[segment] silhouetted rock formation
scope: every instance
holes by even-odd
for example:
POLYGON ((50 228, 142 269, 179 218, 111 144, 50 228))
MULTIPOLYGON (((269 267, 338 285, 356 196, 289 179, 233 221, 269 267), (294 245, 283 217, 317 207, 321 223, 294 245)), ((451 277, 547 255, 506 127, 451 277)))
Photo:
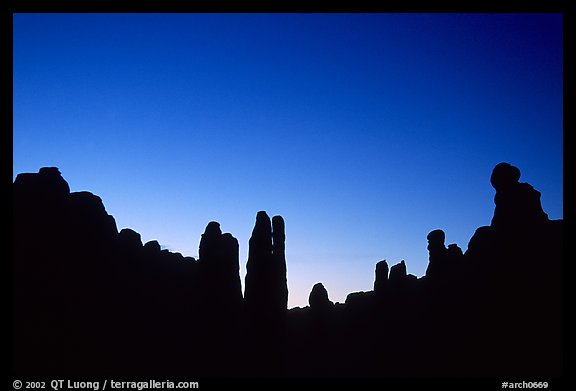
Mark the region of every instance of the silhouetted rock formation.
POLYGON ((200 264, 203 269, 203 282, 205 294, 212 299, 210 305, 218 309, 218 311, 238 311, 242 304, 242 293, 239 272, 239 248, 238 241, 229 233, 222 234, 219 223, 215 222, 210 222, 207 226, 200 242, 199 251, 199 260, 200 264))
POLYGON ((141 238, 141 235, 133 230, 128 228, 124 228, 119 232, 118 241, 119 246, 123 248, 125 253, 139 252, 143 246, 141 238))
POLYGON ((284 220, 279 216, 274 216, 272 224, 266 212, 261 211, 257 213, 255 226, 249 241, 249 253, 246 267, 245 288, 245 303, 247 311, 252 314, 269 315, 273 317, 283 315, 287 309, 287 297, 288 293, 286 277, 284 220))
POLYGON ((329 300, 328 293, 322 283, 316 283, 313 287, 310 293, 309 298, 309 304, 311 309, 315 312, 325 312, 331 309, 333 305, 333 302, 329 300))
POLYGON ((427 237, 428 243, 429 259, 429 263, 426 272, 426 276, 432 279, 435 275, 442 274, 442 272, 448 265, 445 264, 446 260, 446 254, 447 250, 445 246, 445 234, 442 230, 438 229, 429 233, 427 237))
POLYGON ((429 265, 422 279, 407 273, 405 260, 389 268, 386 260, 376 263, 373 291, 349 293, 344 304, 332 304, 322 283, 314 284, 309 297, 309 307, 287 310, 287 294, 284 220, 278 215, 271 220, 265 212, 258 212, 249 245, 244 300, 241 291, 238 242, 230 233, 222 233, 218 222, 209 222, 199 244, 199 260, 163 249, 156 239, 143 244, 140 234, 126 227, 120 231, 99 197, 88 192, 72 192, 56 167, 46 167, 33 174, 19 174, 13 184, 14 364, 17 377, 60 374, 82 376, 106 373, 111 375, 262 376, 503 376, 548 378, 562 374, 562 299, 563 221, 550 221, 540 205, 540 193, 526 183, 519 183, 520 170, 504 162, 495 167, 490 180, 496 191, 494 216, 491 225, 478 228, 469 242, 465 253, 455 244, 445 245, 445 233, 437 229, 428 234, 429 265))
MULTIPOLYGON (((96 356, 104 348, 98 336, 90 336, 94 330, 106 330, 103 317, 95 320, 93 313, 101 313, 108 305, 113 294, 108 283, 109 272, 114 265, 114 255, 117 233, 115 222, 106 212, 99 198, 87 192, 71 193, 68 185, 56 167, 41 168, 37 174, 19 174, 13 184, 13 252, 14 274, 15 324, 16 365, 24 368, 28 365, 41 371, 49 371, 55 365, 65 365, 58 360, 67 355, 73 357, 73 350, 92 350, 96 356), (62 355, 53 354, 57 349, 62 355), (59 341, 70 341, 60 345, 59 341)), ((81 363, 76 362, 66 362, 72 372, 76 370, 81 363)))
POLYGON ((388 284, 388 278, 389 268, 386 260, 381 260, 376 265, 375 271, 374 292, 378 295, 382 295, 387 292, 388 284))
POLYGON ((407 273, 406 265, 404 259, 401 262, 391 267, 389 273, 389 286, 392 291, 403 290, 407 289, 416 282, 417 278, 416 276, 407 273))
POLYGON ((442 230, 438 229, 430 232, 427 237, 428 241, 429 263, 426 272, 427 279, 433 283, 441 285, 452 284, 461 277, 461 270, 463 262, 463 254, 461 249, 455 244, 450 244, 446 249, 445 242, 445 234, 442 230))
MULTIPOLYGON (((150 241, 143 245, 139 234, 129 229, 117 230, 115 221, 106 211, 100 198, 88 192, 71 193, 68 185, 57 168, 42 168, 37 174, 19 174, 13 184, 13 243, 15 314, 15 368, 21 373, 50 374, 64 371, 77 374, 103 372, 134 374, 156 371, 163 373, 182 373, 183 368, 194 367, 206 374, 215 373, 219 367, 216 363, 227 360, 210 358, 211 352, 223 352, 239 344, 223 333, 216 340, 183 340, 183 336, 201 332, 216 333, 223 330, 214 320, 222 320, 235 299, 237 308, 242 302, 240 283, 237 241, 227 233, 221 236, 223 259, 215 259, 214 266, 223 261, 225 268, 214 273, 209 266, 205 272, 193 258, 163 250, 157 241, 150 241), (209 292, 201 289, 209 279, 212 283, 209 292), (191 348, 198 354, 190 356, 191 348), (230 282, 220 281, 227 277, 230 282)), ((232 327, 239 322, 226 317, 226 327, 232 327)))
POLYGON ((272 220, 273 248, 273 259, 274 269, 272 275, 272 277, 276 287, 273 292, 274 298, 274 302, 277 303, 278 311, 283 312, 287 309, 288 299, 287 276, 285 250, 285 224, 283 218, 280 216, 273 216, 272 220))
POLYGON ((484 338, 478 338, 474 347, 482 355, 488 355, 490 350, 504 351, 492 364, 493 371, 522 373, 529 370, 557 372, 561 366, 562 330, 561 314, 562 266, 562 221, 549 221, 540 204, 540 193, 527 183, 518 183, 521 171, 507 163, 500 163, 494 169, 490 180, 497 193, 494 198, 495 208, 491 226, 478 228, 469 243, 464 257, 466 270, 466 286, 461 288, 469 299, 466 315, 477 328, 482 329, 484 338), (549 361, 543 362, 542 357, 550 357, 549 361), (531 314, 531 320, 527 321, 526 314, 531 314))
POLYGON ((156 255, 160 254, 161 250, 161 246, 157 240, 152 240, 150 241, 145 243, 144 246, 144 250, 150 255, 156 255))
POLYGON ((59 203, 69 195, 70 191, 68 183, 62 177, 58 168, 54 167, 45 167, 40 169, 38 173, 28 173, 18 174, 14 184, 14 199, 16 202, 33 200, 37 204, 51 203, 59 203))
POLYGON ((401 283, 406 277, 407 275, 406 265, 404 260, 401 261, 401 262, 397 264, 392 266, 390 269, 390 283, 397 284, 401 283))
POLYGON ((519 169, 507 163, 500 163, 494 167, 490 180, 492 185, 496 190, 494 201, 496 205, 491 225, 497 227, 522 230, 528 226, 532 226, 536 224, 541 224, 548 221, 548 217, 542 208, 540 200, 541 194, 530 185, 526 183, 519 183, 520 175, 519 169))
POLYGON ((462 259, 460 258, 464 255, 463 254, 462 250, 456 243, 449 244, 447 249, 448 251, 448 256, 455 260, 462 259))
MULTIPOLYGON (((251 352, 251 357, 245 362, 252 370, 258 368, 257 372, 271 374, 280 375, 284 366, 285 348, 285 316, 287 312, 287 284, 286 277, 284 220, 279 216, 274 216, 272 222, 265 211, 259 211, 256 217, 256 222, 249 243, 248 260, 246 266, 244 301, 244 306, 246 317, 246 342, 251 352)), ((247 374, 255 374, 250 369, 247 374)))

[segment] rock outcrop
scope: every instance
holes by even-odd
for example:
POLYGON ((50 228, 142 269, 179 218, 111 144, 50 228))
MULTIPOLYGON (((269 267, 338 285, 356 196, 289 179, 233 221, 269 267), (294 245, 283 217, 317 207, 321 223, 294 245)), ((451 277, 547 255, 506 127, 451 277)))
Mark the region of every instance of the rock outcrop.
POLYGON ((329 311, 333 307, 334 303, 329 300, 328 292, 327 291, 323 284, 319 282, 314 285, 310 293, 308 302, 310 307, 313 312, 324 312, 329 311))
POLYGON ((375 269, 375 273, 374 290, 375 294, 380 296, 386 294, 389 284, 388 278, 389 268, 386 260, 382 260, 377 263, 375 269))
POLYGON ((399 263, 394 265, 390 268, 389 275, 389 283, 394 286, 400 285, 404 283, 407 277, 407 272, 406 265, 404 259, 399 263))
POLYGON ((429 263, 425 274, 429 282, 438 286, 443 284, 445 289, 448 285, 452 285, 459 278, 462 271, 463 261, 463 255, 462 251, 457 244, 451 244, 445 247, 445 234, 443 230, 438 229, 432 231, 427 235, 429 256, 429 263))
POLYGON ((274 216, 272 223, 266 212, 261 211, 257 213, 255 226, 249 241, 249 253, 246 267, 245 288, 245 294, 244 298, 247 311, 252 314, 267 314, 273 317, 283 315, 287 309, 287 299, 288 293, 286 277, 285 244, 284 220, 279 216, 274 216))
POLYGON ((548 218, 547 214, 543 211, 540 199, 542 194, 526 183, 519 183, 520 175, 520 169, 507 163, 499 163, 494 168, 491 176, 490 181, 496 192, 494 200, 496 206, 492 220, 491 225, 493 227, 506 229, 523 230, 529 227, 547 222, 548 218))
POLYGON ((18 175, 13 184, 14 369, 19 376, 50 376, 65 369, 68 375, 83 376, 89 374, 140 375, 152 373, 167 376, 188 374, 192 370, 199 376, 419 376, 499 376, 552 378, 562 373, 563 325, 563 220, 549 220, 540 203, 540 193, 530 185, 519 182, 520 170, 504 162, 495 167, 490 180, 496 190, 494 214, 491 225, 476 229, 465 253, 455 244, 445 245, 445 233, 437 229, 428 234, 429 265, 422 279, 408 273, 404 260, 389 268, 386 260, 376 263, 373 291, 349 293, 344 304, 332 304, 323 283, 313 285, 308 307, 287 311, 287 290, 284 219, 258 211, 250 242, 243 299, 239 272, 239 243, 230 233, 222 233, 219 222, 209 222, 199 244, 199 260, 163 249, 156 239, 143 244, 141 236, 130 228, 119 230, 98 196, 88 192, 72 192, 56 167, 41 168, 38 173, 18 175))
POLYGON ((203 274, 203 288, 207 298, 210 298, 210 305, 223 312, 238 311, 242 304, 242 293, 239 272, 239 248, 238 241, 229 233, 221 233, 220 224, 216 222, 210 222, 202 235, 199 247, 199 261, 203 274))

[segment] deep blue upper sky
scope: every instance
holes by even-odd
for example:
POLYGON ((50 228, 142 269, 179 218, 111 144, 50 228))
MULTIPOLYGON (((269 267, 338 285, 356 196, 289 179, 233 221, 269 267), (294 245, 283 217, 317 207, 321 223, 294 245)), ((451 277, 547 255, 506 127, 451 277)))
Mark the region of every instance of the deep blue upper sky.
POLYGON ((424 275, 428 260, 426 234, 437 227, 446 231, 447 243, 457 243, 464 251, 476 228, 490 223, 494 204, 489 179, 493 166, 504 160, 521 168, 523 180, 542 192, 543 209, 554 219, 562 218, 562 15, 389 14, 15 14, 14 19, 14 174, 37 171, 42 166, 58 166, 73 191, 88 190, 100 196, 120 228, 129 227, 141 233, 144 241, 156 239, 166 248, 197 257, 200 237, 207 223, 214 220, 239 239, 242 280, 249 238, 258 210, 282 215, 286 221, 289 306, 304 306, 313 283, 323 281, 332 300, 343 302, 349 292, 372 289, 375 262, 385 258, 390 265, 406 260, 409 274, 424 275))

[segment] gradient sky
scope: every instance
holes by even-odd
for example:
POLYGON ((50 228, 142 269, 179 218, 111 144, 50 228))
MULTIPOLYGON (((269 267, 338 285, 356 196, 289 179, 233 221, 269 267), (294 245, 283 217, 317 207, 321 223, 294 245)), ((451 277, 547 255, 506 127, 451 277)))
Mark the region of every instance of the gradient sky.
POLYGON ((289 307, 305 306, 313 283, 324 282, 331 300, 343 302, 350 291, 372 290, 375 263, 385 258, 391 266, 405 259, 408 272, 422 277, 428 262, 426 234, 433 229, 444 229, 448 243, 456 243, 464 250, 477 227, 491 224, 494 191, 488 182, 493 166, 504 160, 520 168, 523 180, 542 192, 542 204, 551 219, 562 219, 562 113, 562 16, 554 14, 14 14, 13 175, 57 165, 73 191, 86 190, 100 196, 120 229, 129 227, 140 233, 144 242, 155 239, 170 250, 197 257, 199 241, 207 223, 214 220, 239 239, 242 283, 244 279, 248 242, 258 210, 282 215, 286 222, 289 307))

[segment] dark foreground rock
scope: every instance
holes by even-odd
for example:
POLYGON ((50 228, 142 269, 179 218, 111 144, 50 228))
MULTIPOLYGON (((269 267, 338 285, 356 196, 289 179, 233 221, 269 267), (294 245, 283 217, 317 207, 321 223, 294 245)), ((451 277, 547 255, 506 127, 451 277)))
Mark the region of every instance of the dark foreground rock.
POLYGON ((428 234, 429 264, 425 276, 420 278, 408 273, 405 260, 388 267, 387 260, 376 263, 373 291, 350 293, 344 304, 331 302, 326 287, 320 283, 313 286, 307 307, 287 310, 286 232, 284 218, 258 211, 250 242, 245 287, 242 295, 238 241, 230 233, 223 233, 218 222, 209 222, 200 240, 198 260, 165 250, 155 239, 143 244, 139 233, 127 228, 119 230, 99 197, 88 192, 72 192, 56 167, 41 168, 38 173, 18 175, 13 185, 13 210, 14 374, 18 376, 175 376, 196 377, 247 376, 457 376, 549 379, 562 374, 563 317, 562 299, 563 221, 550 221, 540 205, 540 193, 530 185, 519 182, 520 170, 504 162, 495 167, 490 180, 496 191, 494 215, 490 226, 477 228, 464 253, 456 244, 445 245, 445 231, 435 230, 428 234))

